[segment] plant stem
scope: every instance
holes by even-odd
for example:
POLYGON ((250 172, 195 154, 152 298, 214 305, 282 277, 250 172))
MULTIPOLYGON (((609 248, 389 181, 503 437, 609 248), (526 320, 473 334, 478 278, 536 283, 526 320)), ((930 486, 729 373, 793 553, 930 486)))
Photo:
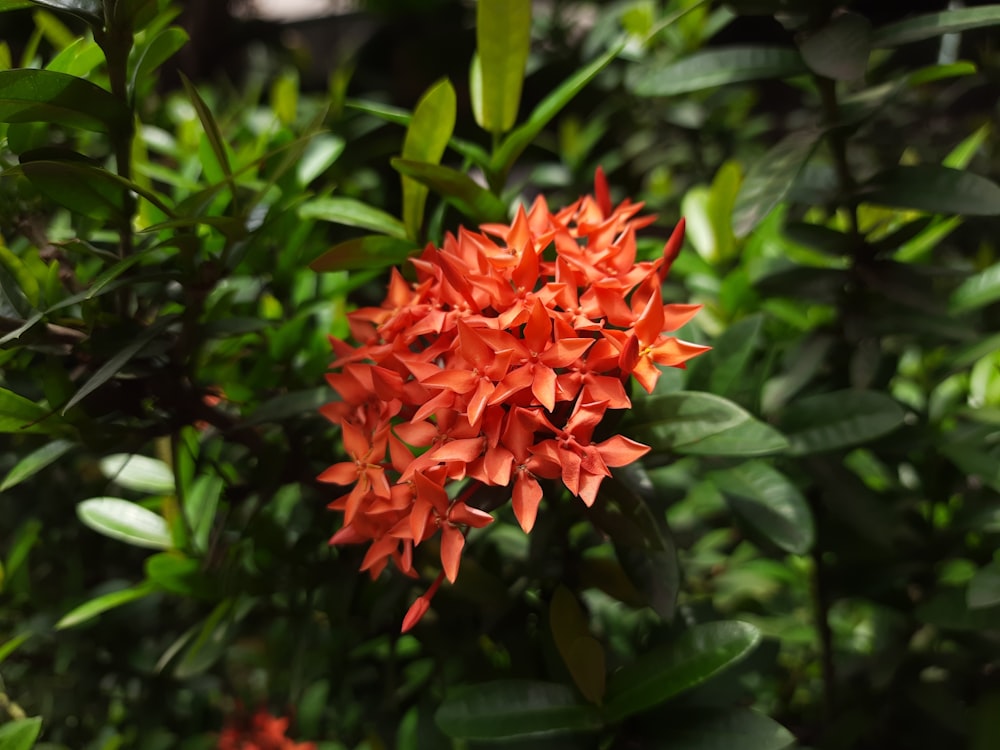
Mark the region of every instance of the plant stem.
POLYGON ((847 137, 840 120, 840 112, 836 89, 836 82, 831 79, 816 75, 815 79, 821 96, 824 120, 828 129, 827 138, 832 154, 841 194, 844 200, 844 206, 848 211, 850 235, 860 248, 864 244, 859 228, 857 209, 858 203, 854 195, 856 184, 851 172, 847 156, 847 137))

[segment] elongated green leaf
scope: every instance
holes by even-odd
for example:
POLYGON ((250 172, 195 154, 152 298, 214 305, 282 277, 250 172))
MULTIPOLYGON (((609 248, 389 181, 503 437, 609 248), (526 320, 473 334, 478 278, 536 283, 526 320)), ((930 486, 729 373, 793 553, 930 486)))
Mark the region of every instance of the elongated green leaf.
MULTIPOLYGON (((235 636, 241 621, 252 609, 255 602, 251 599, 228 599, 221 601, 193 636, 181 638, 180 647, 193 638, 174 670, 175 677, 183 680, 204 672, 226 653, 230 643, 235 636)), ((164 665, 173 654, 168 653, 160 660, 164 665)))
POLYGON ((876 29, 873 35, 872 42, 874 47, 890 47, 919 41, 950 33, 955 33, 985 26, 1000 25, 1000 4, 971 8, 963 8, 916 16, 876 29))
POLYGON ((16 255, 0 240, 0 265, 11 275, 19 290, 32 309, 37 307, 39 303, 40 288, 38 281, 22 260, 16 255))
MULTIPOLYGON (((402 152, 403 159, 434 164, 439 163, 454 129, 456 117, 456 97, 454 89, 448 79, 443 79, 431 87, 423 96, 416 106, 405 137, 402 152)), ((403 202, 403 221, 410 239, 417 241, 420 235, 428 188, 413 179, 402 176, 403 202)))
POLYGON ((162 590, 182 596, 203 596, 209 591, 209 585, 202 570, 202 564, 197 560, 185 557, 177 553, 161 553, 150 556, 145 562, 145 571, 148 580, 162 590))
POLYGON ((599 642, 591 636, 585 614, 573 594, 565 586, 559 586, 554 592, 549 611, 549 618, 552 635, 558 650, 577 687, 585 698, 592 703, 599 704, 604 695, 606 678, 605 669, 605 654, 599 642))
POLYGON ((41 731, 42 721, 41 717, 33 717, 11 721, 0 726, 0 749, 5 750, 32 750, 41 731))
POLYGON ((804 554, 810 550, 814 542, 814 525, 811 511, 804 497, 788 478, 765 462, 755 460, 727 469, 711 473, 710 479, 723 493, 733 509, 778 547, 796 554, 804 554))
POLYGON ((54 440, 37 449, 20 460, 9 472, 0 485, 0 493, 21 483, 56 461, 68 452, 74 446, 71 442, 64 440, 54 440))
POLYGON ((834 16, 828 23, 804 38, 798 46, 803 60, 812 71, 824 77, 840 80, 853 80, 862 77, 866 71, 871 47, 872 30, 870 22, 860 14, 848 12, 834 16))
POLYGON ((11 654, 15 651, 32 636, 32 632, 25 632, 6 641, 0 647, 0 665, 11 654))
POLYGON ((490 172, 505 176, 520 155, 542 130, 577 94, 621 53, 625 45, 623 41, 610 48, 607 52, 580 69, 548 94, 534 109, 526 121, 507 135, 490 160, 490 172))
POLYGON ((337 160, 346 148, 346 142, 343 138, 329 134, 324 134, 314 138, 307 146, 296 166, 296 176, 298 184, 302 187, 308 186, 311 182, 317 178, 337 160))
POLYGON ((791 453, 798 455, 827 451, 864 443, 889 433, 903 424, 905 413, 901 406, 888 395, 872 391, 846 390, 810 396, 793 402, 783 411, 780 423, 791 445, 791 453))
POLYGON ((669 718, 669 739, 649 745, 649 750, 783 750, 795 744, 795 736, 783 726, 762 713, 745 708, 725 709, 687 708, 681 715, 669 718))
POLYGON ((745 236, 765 218, 787 195, 793 184, 819 143, 821 132, 817 130, 800 130, 790 134, 769 150, 767 154, 750 168, 740 188, 733 211, 733 229, 737 236, 745 236))
POLYGON ((55 625, 56 629, 63 629, 75 626, 92 619, 102 613, 147 596, 155 591, 155 587, 147 581, 134 587, 108 593, 95 598, 75 608, 62 617, 55 625))
POLYGON ((921 210, 933 213, 964 215, 1000 215, 1000 186, 988 179, 966 171, 933 165, 897 166, 877 175, 859 189, 857 197, 865 202, 888 206, 921 210))
POLYGON ((417 248, 413 241, 381 235, 368 235, 337 244, 309 264, 310 269, 319 272, 349 270, 377 269, 401 263, 417 248))
POLYGON ((764 319, 760 314, 751 316, 732 325, 714 342, 712 350, 694 360, 689 367, 686 388, 697 391, 704 390, 723 397, 731 397, 742 389, 746 382, 745 377, 752 361, 752 354, 760 346, 764 319))
POLYGON ((184 500, 184 513, 192 530, 195 547, 201 551, 207 551, 210 536, 219 502, 225 485, 220 477, 213 475, 204 475, 197 478, 186 494, 184 500))
POLYGON ((571 689, 560 684, 523 680, 507 680, 486 683, 457 690, 446 697, 435 716, 438 726, 448 735, 455 738, 482 739, 510 738, 536 734, 553 734, 601 728, 600 716, 593 707, 580 703, 571 689))
POLYGON ((41 193, 56 203, 74 212, 94 219, 121 222, 126 214, 127 189, 109 172, 99 167, 75 162, 34 161, 22 164, 21 169, 25 176, 41 193))
POLYGON ((626 84, 633 93, 639 96, 668 96, 696 91, 717 86, 771 78, 782 78, 800 75, 808 72, 799 53, 794 49, 760 46, 756 47, 733 47, 699 52, 665 66, 649 64, 633 67, 626 76, 626 84))
POLYGON ((502 133, 511 129, 516 120, 530 45, 531 17, 531 0, 479 0, 477 7, 476 35, 478 65, 474 66, 474 75, 479 74, 477 89, 480 93, 481 107, 474 109, 477 123, 490 133, 502 133))
POLYGON ((0 433, 40 433, 49 432, 52 428, 51 420, 46 418, 49 414, 49 410, 38 404, 5 388, 0 388, 0 433))
POLYGON ((84 524, 103 535, 137 546, 155 549, 169 549, 172 545, 168 524, 163 517, 131 501, 112 497, 98 497, 82 501, 77 506, 77 515, 84 524))
POLYGON ((951 312, 962 313, 979 308, 992 303, 1000 299, 1000 262, 968 278, 956 289, 951 298, 950 303, 951 312))
POLYGON ((989 137, 992 131, 991 124, 987 122, 959 143, 945 158, 942 162, 942 166, 958 169, 965 169, 989 137))
POLYGON ((162 64, 180 50, 189 39, 187 32, 183 28, 172 26, 161 30, 141 47, 136 49, 134 59, 130 61, 131 72, 130 79, 130 90, 134 91, 138 82, 147 80, 162 64))
POLYGON ((676 641, 646 653, 637 661, 624 667, 613 674, 609 682, 605 715, 610 722, 616 722, 657 705, 696 686, 743 658, 757 646, 761 636, 757 628, 747 623, 736 621, 721 621, 700 624, 683 633, 676 641))
POLYGON ((124 488, 151 494, 170 494, 174 492, 174 476, 169 466, 160 460, 137 454, 113 454, 100 459, 100 469, 104 476, 124 488))
POLYGON ((103 0, 32 0, 33 4, 56 11, 68 13, 86 21, 96 28, 103 28, 104 21, 103 0))
POLYGON ((778 452, 787 448, 788 444, 784 436, 772 427, 757 420, 738 405, 716 395, 692 391, 670 393, 652 397, 642 403, 641 414, 630 421, 628 427, 630 437, 650 445, 654 451, 706 455, 756 456, 778 452))
POLYGON ((501 200, 463 173, 447 167, 397 158, 391 160, 392 166, 402 174, 438 192, 470 219, 480 222, 503 221, 507 216, 507 208, 501 200))
POLYGON ((970 608, 981 608, 994 606, 1000 604, 1000 563, 992 562, 978 570, 969 582, 967 593, 967 603, 970 608))
POLYGON ((131 115, 123 103, 107 91, 86 80, 70 75, 53 71, 32 69, 0 70, 0 122, 16 123, 41 122, 99 132, 118 132, 128 127, 131 115))
POLYGON ((225 142, 218 124, 210 109, 195 87, 187 77, 181 74, 182 83, 202 125, 212 152, 226 177, 231 180, 233 174, 225 142))
POLYGON ((402 222, 385 212, 355 199, 339 197, 323 197, 310 200, 300 205, 298 213, 302 219, 316 219, 365 229, 405 240, 407 236, 406 229, 402 222))

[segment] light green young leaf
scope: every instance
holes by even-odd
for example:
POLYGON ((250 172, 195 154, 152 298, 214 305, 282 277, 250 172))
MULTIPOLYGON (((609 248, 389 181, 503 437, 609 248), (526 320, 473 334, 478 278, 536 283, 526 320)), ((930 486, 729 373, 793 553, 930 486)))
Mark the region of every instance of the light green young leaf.
POLYGON ((100 470, 105 477, 123 488, 151 494, 173 494, 175 487, 175 483, 173 473, 167 464, 157 459, 137 454, 112 454, 100 459, 100 470))
POLYGON ((41 731, 42 721, 41 717, 34 717, 30 718, 17 719, 0 726, 0 750, 29 750, 34 747, 37 739, 41 731))
MULTIPOLYGON (((433 164, 439 164, 454 129, 456 117, 456 95, 453 87, 448 79, 441 79, 425 93, 416 106, 406 134, 402 151, 402 159, 433 164)), ((419 240, 426 200, 428 193, 427 187, 409 177, 402 176, 403 202, 403 221, 409 238, 415 242, 419 240)))
POLYGON ((953 313, 962 313, 974 310, 1000 300, 1000 263, 997 263, 966 279, 953 293, 950 300, 950 308, 953 313))
POLYGON ((472 68, 473 83, 472 88, 481 106, 473 108, 478 124, 489 132, 497 134, 510 130, 516 121, 527 59, 530 47, 531 15, 531 0, 480 0, 477 4, 477 56, 472 68))
POLYGON ((108 593, 95 598, 73 609, 65 615, 56 623, 55 628, 58 630, 76 626, 92 619, 102 613, 147 596, 156 590, 154 585, 147 581, 134 587, 108 593))
POLYGON ((0 388, 0 433, 48 433, 59 424, 59 420, 47 419, 51 413, 44 407, 5 388, 0 388))
POLYGON ((0 493, 21 483, 56 461, 68 452, 73 447, 73 443, 65 440, 54 440, 35 450, 20 460, 9 472, 0 485, 0 493))
POLYGON ((507 209, 502 201, 462 172, 444 166, 397 158, 391 160, 392 166, 402 174, 415 180, 439 193, 471 220, 479 222, 503 222, 507 217, 507 209))

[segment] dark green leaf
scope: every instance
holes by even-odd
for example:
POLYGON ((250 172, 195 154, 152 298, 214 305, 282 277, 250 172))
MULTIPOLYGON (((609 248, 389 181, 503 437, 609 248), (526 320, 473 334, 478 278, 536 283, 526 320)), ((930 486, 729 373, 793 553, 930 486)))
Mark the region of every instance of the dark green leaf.
POLYGON ((402 263, 416 248, 415 242, 382 235, 368 235, 337 244, 309 264, 310 269, 319 272, 349 270, 358 270, 382 268, 402 263))
POLYGON ((796 554, 806 554, 814 544, 814 523, 808 503, 792 482, 781 473, 763 461, 750 461, 731 468, 710 473, 710 479, 723 493, 733 509, 778 547, 796 554))
POLYGON ((971 608, 967 602, 967 592, 960 588, 946 588, 922 602, 916 608, 914 614, 919 621, 937 627, 965 631, 983 631, 1000 629, 1000 604, 975 608, 971 608))
POLYGON ((107 91, 86 80, 70 75, 53 71, 32 69, 0 70, 0 122, 16 123, 41 122, 51 125, 55 124, 100 132, 119 132, 127 128, 132 116, 122 102, 107 91))
POLYGON ((478 222, 505 221, 508 211, 502 201, 462 172, 443 166, 396 158, 391 160, 392 166, 403 175, 407 176, 439 193, 452 203, 467 217, 478 222))
POLYGON ((213 475, 204 475, 197 478, 185 495, 184 502, 184 513, 192 532, 195 546, 199 551, 207 551, 211 531, 214 524, 219 501, 225 486, 224 482, 220 477, 213 475))
POLYGON ((187 32, 179 27, 173 26, 161 30, 140 48, 136 48, 135 57, 131 62, 130 90, 134 92, 138 82, 147 80, 162 64, 180 50, 189 39, 187 32))
POLYGON ((857 197, 864 202, 894 207, 914 209, 935 213, 965 215, 1000 215, 1000 186, 988 179, 966 171, 933 165, 896 166, 875 176, 859 189, 857 197))
POLYGON ((310 200, 300 205, 298 212, 300 218, 321 220, 365 229, 405 240, 407 236, 405 226, 399 220, 387 213, 355 199, 339 197, 322 197, 310 200))
POLYGON ((1000 24, 1000 5, 991 5, 973 8, 962 8, 917 16, 885 26, 875 30, 872 40, 873 47, 889 47, 923 40, 950 33, 956 33, 975 28, 1000 24))
POLYGON ((100 460, 100 468, 105 477, 124 488, 150 494, 170 494, 174 492, 175 486, 173 473, 168 465, 161 460, 137 454, 112 454, 100 460))
POLYGON ((626 76, 626 82, 632 92, 639 96, 671 96, 723 85, 772 78, 784 78, 808 73, 798 52, 794 49, 760 46, 756 47, 732 47, 699 52, 665 66, 651 64, 632 68, 626 76))
POLYGON ((970 608, 982 608, 1000 605, 1000 563, 994 561, 978 570, 969 582, 967 593, 967 603, 970 608))
POLYGON ((871 47, 872 28, 870 22, 863 16, 856 13, 846 12, 835 16, 825 25, 807 36, 799 44, 799 50, 806 65, 818 75, 837 80, 854 80, 862 77, 866 71, 871 47))
POLYGON ((744 708, 725 709, 707 708, 688 708, 681 714, 668 720, 670 728, 669 737, 661 744, 651 744, 649 750, 784 750, 795 743, 795 737, 785 727, 762 713, 744 708))
POLYGON ((613 674, 609 683, 605 715, 609 722, 616 722, 657 705, 700 684, 743 658, 757 646, 761 636, 757 628, 747 623, 736 621, 721 621, 700 624, 683 633, 673 642, 643 654, 641 659, 624 667, 613 674))
POLYGON ((154 592, 156 588, 147 581, 134 587, 108 593, 95 598, 71 610, 56 623, 55 628, 60 629, 73 627, 89 620, 106 611, 145 597, 154 592))
POLYGON ((75 213, 102 221, 109 220, 120 223, 125 217, 128 191, 113 174, 99 167, 75 162, 33 161, 21 165, 21 169, 30 182, 45 196, 75 213))
POLYGON ((604 695, 605 685, 605 656, 602 646, 591 635, 586 617, 575 597, 565 586, 559 585, 554 592, 549 611, 549 621, 554 642, 576 685, 584 697, 592 703, 599 704, 604 695))
POLYGON ((5 388, 0 388, 0 433, 45 433, 51 431, 53 427, 58 424, 58 420, 46 419, 51 413, 48 409, 5 388))
POLYGON ((783 233, 790 241, 833 256, 840 256, 850 253, 853 247, 851 238, 842 232, 822 225, 800 222, 790 222, 781 229, 783 233))
POLYGON ((99 497, 85 500, 77 505, 77 515, 85 525, 104 535, 135 546, 157 549, 167 549, 173 546, 167 522, 163 517, 137 504, 124 499, 109 497, 99 497))
POLYGON ((1000 262, 966 279, 953 293, 950 300, 950 308, 953 313, 964 313, 993 303, 1000 299, 1000 262))
POLYGON ((713 349, 694 360, 689 366, 686 387, 696 391, 707 391, 717 395, 730 398, 745 389, 747 375, 753 354, 760 344, 764 317, 758 313, 732 325, 713 343, 713 349))
POLYGON ((793 132, 778 143, 750 168, 740 188, 733 211, 733 229, 737 236, 745 236, 767 216, 787 195, 796 179, 818 145, 821 131, 808 129, 793 132))
POLYGON ((552 734, 601 728, 600 714, 593 707, 579 702, 572 689, 560 684, 523 680, 508 680, 491 682, 459 689, 447 696, 435 715, 438 726, 451 737, 473 739, 498 739, 545 733, 552 734))
POLYGON ((233 174, 225 143, 218 124, 210 109, 195 87, 187 77, 181 74, 182 83, 203 127, 210 146, 219 166, 227 178, 231 179, 233 174))
MULTIPOLYGON (((433 164, 439 164, 454 129, 456 117, 456 97, 454 89, 446 78, 436 83, 425 93, 416 106, 407 131, 402 150, 402 157, 408 160, 433 164)), ((426 199, 428 191, 427 187, 408 177, 402 176, 403 202, 403 221, 410 239, 416 241, 420 235, 426 199)))
POLYGON ((33 747, 41 731, 42 721, 41 717, 33 717, 13 720, 0 726, 0 749, 5 750, 29 750, 33 747))
POLYGON ((74 446, 71 442, 64 440, 55 440, 35 450, 20 460, 9 472, 0 485, 0 493, 21 483, 56 461, 68 452, 74 446))
POLYGON ((513 127, 517 116, 531 36, 531 0, 478 0, 476 30, 478 65, 473 68, 480 76, 475 87, 480 93, 481 108, 474 107, 474 113, 478 124, 490 133, 503 133, 513 127))
POLYGON ((791 453, 800 455, 827 451, 865 443, 893 431, 903 424, 905 416, 903 408, 891 397, 883 393, 873 391, 846 390, 810 396, 793 402, 787 406, 781 416, 780 424, 791 445, 791 453))
POLYGON ((203 596, 209 588, 205 576, 202 571, 202 564, 197 560, 185 557, 175 553, 159 553, 148 558, 145 562, 146 578, 160 589, 181 596, 203 596))
POLYGON ((33 4, 56 11, 72 14, 88 22, 97 29, 102 28, 104 23, 104 15, 103 0, 33 0, 33 4))
POLYGON ((739 406, 724 398, 711 394, 691 391, 670 393, 651 397, 642 402, 641 414, 630 421, 628 431, 630 437, 650 445, 654 451, 706 455, 722 455, 747 456, 764 455, 784 450, 789 445, 783 435, 768 425, 759 421, 739 406))

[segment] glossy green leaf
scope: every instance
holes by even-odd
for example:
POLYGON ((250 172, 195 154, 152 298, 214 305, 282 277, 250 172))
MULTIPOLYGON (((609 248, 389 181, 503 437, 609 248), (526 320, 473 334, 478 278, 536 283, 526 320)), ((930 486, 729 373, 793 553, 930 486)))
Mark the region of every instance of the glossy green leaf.
POLYGON ((920 41, 938 36, 987 26, 1000 25, 1000 3, 981 7, 961 8, 916 16, 876 29, 873 35, 872 42, 874 47, 890 47, 920 41))
POLYGON ((733 211, 733 229, 738 237, 745 236, 765 218, 787 196, 795 180, 819 144, 821 131, 808 129, 794 131, 769 150, 766 155, 751 166, 740 188, 733 211))
POLYGON ((799 43, 799 50, 806 65, 818 75, 837 80, 854 80, 862 77, 866 71, 871 48, 872 28, 868 19, 857 13, 846 12, 834 16, 826 24, 803 38, 799 43))
POLYGON ((950 300, 950 310, 955 313, 962 313, 977 309, 1000 300, 1000 263, 997 263, 966 279, 953 293, 950 300))
POLYGON ((555 644, 575 684, 585 698, 592 703, 600 704, 606 687, 605 658, 603 647, 590 633, 586 617, 575 597, 566 587, 560 585, 555 589, 549 610, 549 622, 555 644))
POLYGON ((0 484, 0 493, 25 481, 53 463, 57 461, 73 447, 73 443, 65 440, 54 440, 33 451, 19 461, 8 473, 0 484))
POLYGON ((755 46, 751 47, 732 47, 698 52, 667 65, 654 64, 637 66, 631 69, 626 76, 626 84, 633 93, 639 96, 671 96, 729 84, 774 78, 784 78, 808 73, 799 53, 793 49, 775 47, 755 46))
POLYGON ((319 197, 299 205, 298 214, 303 219, 315 219, 369 230, 405 240, 407 236, 406 229, 402 222, 385 212, 355 199, 339 197, 319 197))
POLYGON ((63 12, 76 16, 86 21, 96 28, 102 28, 104 23, 104 17, 103 0, 32 0, 33 4, 56 11, 63 12))
POLYGON ((144 566, 147 579, 161 590, 182 596, 204 596, 208 590, 208 584, 202 569, 203 565, 200 561, 174 553, 160 553, 147 558, 144 566))
POLYGON ((5 388, 0 388, 0 433, 45 433, 51 431, 54 425, 52 420, 47 418, 50 414, 49 410, 44 407, 5 388))
POLYGON ((969 582, 967 593, 967 603, 969 607, 975 609, 1000 605, 1000 563, 994 561, 978 570, 969 582))
POLYGON ((0 122, 17 123, 40 122, 100 132, 119 132, 127 128, 132 116, 123 103, 106 90, 86 80, 68 74, 45 70, 29 69, 0 70, 0 122))
POLYGON ((130 60, 131 73, 130 78, 130 90, 135 91, 138 82, 146 80, 153 75, 158 68, 180 50, 188 42, 189 37, 186 31, 180 27, 172 26, 161 30, 140 47, 135 48, 134 59, 130 60))
POLYGON ((669 451, 686 454, 747 456, 766 455, 784 450, 789 446, 784 436, 772 427, 757 420, 740 406, 722 397, 707 393, 690 391, 670 393, 651 397, 643 401, 627 427, 629 436, 652 447, 655 452, 669 451))
POLYGON ((711 481, 722 492, 733 509, 775 545, 793 554, 806 554, 812 547, 815 535, 813 517, 807 501, 787 477, 763 461, 755 460, 709 474, 711 481))
POLYGON ((462 172, 443 166, 396 158, 391 160, 392 166, 402 174, 441 194, 469 219, 479 222, 501 222, 507 219, 507 209, 502 201, 462 172))
MULTIPOLYGON (((421 98, 416 106, 405 137, 402 152, 402 158, 412 161, 436 164, 440 162, 455 126, 457 104, 454 88, 447 79, 442 79, 433 85, 421 98)), ((423 222, 424 209, 428 192, 427 187, 411 178, 402 176, 403 202, 403 221, 410 239, 414 241, 418 240, 423 222)))
POLYGON ((473 739, 500 739, 542 734, 554 734, 584 730, 593 730, 601 727, 601 717, 594 707, 580 703, 573 690, 565 685, 525 680, 505 680, 470 686, 456 690, 447 696, 435 715, 436 724, 450 737, 473 739))
POLYGON ((314 260, 308 266, 313 270, 319 272, 349 270, 359 270, 383 268, 401 263, 417 248, 413 241, 381 235, 368 235, 342 242, 334 246, 314 260))
POLYGON ((168 465, 161 460, 137 454, 113 454, 100 459, 100 469, 104 476, 123 488, 151 494, 170 494, 174 492, 175 485, 173 473, 168 465))
POLYGON ((167 549, 173 546, 167 522, 163 517, 131 501, 112 497, 98 497, 82 501, 77 506, 77 515, 84 524, 101 534, 135 546, 157 549, 167 549))
POLYGON ((905 416, 903 408, 890 396, 876 391, 844 390, 811 396, 795 401, 786 407, 781 416, 780 425, 789 440, 792 454, 801 455, 839 449, 868 442, 891 432, 903 424, 905 416))
POLYGON ((759 643, 761 635, 757 628, 747 623, 736 621, 719 621, 696 625, 682 634, 673 642, 644 653, 640 659, 622 668, 613 674, 609 682, 605 714, 609 722, 617 722, 631 715, 647 710, 700 684, 745 657, 759 643))
POLYGON ((61 618, 55 625, 55 629, 63 629, 76 626, 92 619, 102 613, 147 596, 155 591, 155 587, 147 581, 134 587, 108 593, 99 596, 73 609, 61 618))
POLYGON ((0 750, 32 750, 41 731, 42 723, 41 717, 32 717, 30 718, 16 719, 3 724, 0 728, 0 750))
POLYGON ((669 737, 659 744, 655 742, 649 746, 649 750, 784 750, 795 744, 795 737, 788 729, 764 714, 747 708, 728 709, 691 707, 669 719, 669 737))
POLYGON ((1000 186, 988 179, 970 172, 936 165, 896 166, 875 176, 859 189, 858 198, 868 203, 945 214, 970 215, 1000 215, 1000 186))
POLYGON ((341 155, 346 147, 346 142, 343 138, 329 134, 323 134, 312 139, 307 146, 296 166, 296 176, 298 184, 303 187, 307 186, 327 170, 341 155))
POLYGON ((184 499, 184 510, 185 516, 191 528, 196 549, 206 551, 209 545, 209 540, 214 523, 218 506, 225 484, 220 477, 213 475, 204 475, 198 477, 187 492, 184 499))
POLYGON ((473 67, 474 75, 478 72, 478 86, 480 107, 474 109, 477 123, 490 133, 502 133, 511 129, 516 121, 530 44, 532 0, 478 0, 477 5, 476 34, 478 64, 473 67))

